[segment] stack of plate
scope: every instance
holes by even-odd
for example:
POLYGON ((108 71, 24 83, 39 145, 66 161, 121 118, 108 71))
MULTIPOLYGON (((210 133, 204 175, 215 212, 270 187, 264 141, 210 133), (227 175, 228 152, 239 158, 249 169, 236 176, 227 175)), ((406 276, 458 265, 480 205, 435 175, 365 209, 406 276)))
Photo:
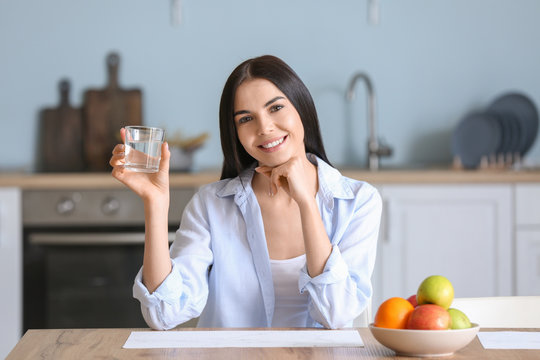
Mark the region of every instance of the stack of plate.
POLYGON ((532 146, 536 138, 539 124, 539 117, 535 104, 525 95, 517 93, 512 93, 499 96, 484 112, 475 112, 465 117, 458 125, 454 132, 452 140, 452 154, 461 160, 462 165, 466 168, 477 168, 483 158, 499 158, 502 154, 503 158, 522 158, 532 146))

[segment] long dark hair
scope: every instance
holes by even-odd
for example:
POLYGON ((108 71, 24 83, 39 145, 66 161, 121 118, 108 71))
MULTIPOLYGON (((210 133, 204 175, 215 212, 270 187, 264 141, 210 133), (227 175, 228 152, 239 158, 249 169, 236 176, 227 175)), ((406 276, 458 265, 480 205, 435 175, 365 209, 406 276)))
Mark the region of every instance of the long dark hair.
POLYGON ((236 177, 241 172, 253 164, 256 160, 248 154, 239 141, 234 120, 234 101, 237 88, 246 80, 256 78, 265 79, 273 83, 286 96, 296 109, 301 119, 304 129, 304 141, 306 153, 313 153, 329 164, 324 148, 320 132, 318 118, 313 100, 306 86, 292 68, 275 56, 266 55, 247 60, 237 66, 226 81, 221 98, 219 113, 220 133, 222 149, 224 157, 221 179, 236 177))

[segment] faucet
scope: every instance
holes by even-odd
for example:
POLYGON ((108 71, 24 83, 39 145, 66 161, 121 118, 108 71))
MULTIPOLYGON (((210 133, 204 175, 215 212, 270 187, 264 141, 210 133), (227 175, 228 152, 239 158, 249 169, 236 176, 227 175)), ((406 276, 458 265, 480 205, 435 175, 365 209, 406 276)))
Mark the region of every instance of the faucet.
POLYGON ((379 168, 380 157, 385 156, 391 156, 393 151, 391 147, 381 144, 378 139, 377 132, 375 110, 376 99, 373 85, 371 80, 366 73, 356 73, 354 75, 349 83, 348 89, 346 95, 347 101, 352 101, 355 97, 355 88, 356 84, 359 80, 363 80, 365 82, 367 90, 368 129, 369 130, 368 147, 368 168, 371 170, 378 170, 379 168))

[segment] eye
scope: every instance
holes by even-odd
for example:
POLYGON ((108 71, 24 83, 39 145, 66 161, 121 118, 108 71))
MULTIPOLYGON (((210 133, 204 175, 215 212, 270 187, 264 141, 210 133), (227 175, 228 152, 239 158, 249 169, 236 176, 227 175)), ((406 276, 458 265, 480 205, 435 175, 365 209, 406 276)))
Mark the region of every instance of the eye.
POLYGON ((238 119, 238 121, 239 124, 242 124, 251 120, 252 120, 252 117, 250 116, 245 116, 238 119))
POLYGON ((278 111, 283 108, 283 106, 278 104, 276 104, 272 106, 271 105, 270 112, 274 112, 278 111))

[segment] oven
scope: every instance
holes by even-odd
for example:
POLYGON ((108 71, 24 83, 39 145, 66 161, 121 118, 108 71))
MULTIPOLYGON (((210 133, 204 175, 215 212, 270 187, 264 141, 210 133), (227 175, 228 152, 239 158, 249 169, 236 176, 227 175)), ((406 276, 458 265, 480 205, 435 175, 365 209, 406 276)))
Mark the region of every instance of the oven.
MULTIPOLYGON (((132 287, 134 278, 142 264, 144 241, 144 212, 142 200, 128 189, 73 190, 65 191, 27 190, 23 192, 23 334, 27 329, 72 328, 111 328, 146 327, 138 301, 132 297, 132 287)), ((184 208, 196 189, 171 189, 171 205, 169 213, 169 241, 173 240, 184 208)))

